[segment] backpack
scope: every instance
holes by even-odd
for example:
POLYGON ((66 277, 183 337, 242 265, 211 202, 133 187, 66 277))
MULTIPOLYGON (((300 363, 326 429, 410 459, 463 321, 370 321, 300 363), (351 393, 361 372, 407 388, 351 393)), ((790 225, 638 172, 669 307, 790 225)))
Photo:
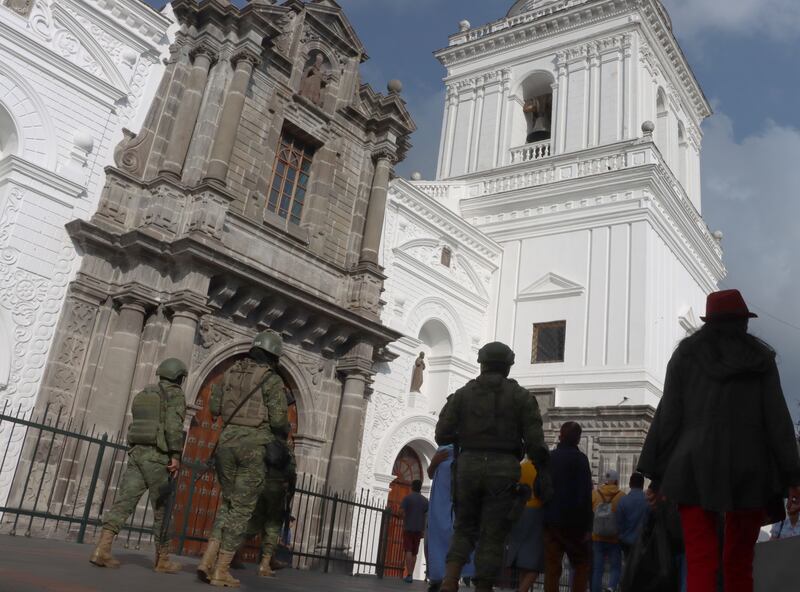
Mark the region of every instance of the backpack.
POLYGON ((129 445, 160 445, 159 438, 163 439, 164 394, 162 387, 155 385, 150 385, 136 395, 133 400, 131 408, 132 422, 129 428, 127 439, 129 445))
POLYGON ((612 538, 618 536, 618 529, 615 514, 613 510, 613 502, 616 498, 618 494, 608 499, 600 492, 601 501, 594 513, 593 531, 593 535, 604 538, 612 538))

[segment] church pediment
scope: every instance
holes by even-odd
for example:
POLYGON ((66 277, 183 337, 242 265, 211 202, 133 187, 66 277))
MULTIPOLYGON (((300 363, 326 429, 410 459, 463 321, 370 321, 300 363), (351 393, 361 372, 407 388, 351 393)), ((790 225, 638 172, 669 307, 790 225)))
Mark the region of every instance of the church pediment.
POLYGON ((584 291, 584 287, 555 273, 549 272, 520 292, 516 301, 528 301, 555 298, 561 298, 581 295, 584 291))
POLYGON ((453 253, 449 266, 443 264, 442 255, 442 249, 449 247, 434 238, 428 239, 423 238, 410 241, 401 246, 394 249, 395 256, 424 267, 428 272, 432 272, 436 276, 443 277, 456 284, 462 289, 483 299, 488 299, 488 293, 484 283, 491 280, 488 276, 482 280, 466 256, 460 253, 453 253))
POLYGON ((326 28, 333 33, 337 38, 342 40, 346 43, 358 54, 365 55, 365 48, 338 3, 333 0, 316 0, 306 5, 306 11, 311 15, 326 28))

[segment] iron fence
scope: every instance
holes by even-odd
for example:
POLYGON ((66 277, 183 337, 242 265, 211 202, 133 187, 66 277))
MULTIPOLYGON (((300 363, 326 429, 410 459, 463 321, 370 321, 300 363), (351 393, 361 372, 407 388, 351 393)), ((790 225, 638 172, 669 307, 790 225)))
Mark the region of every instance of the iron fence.
MULTIPOLYGON (((124 470, 128 447, 120 433, 111 437, 75 427, 63 412, 49 407, 38 413, 11 410, 7 404, 0 413, 0 493, 7 491, 0 499, 0 531, 14 535, 55 538, 60 537, 82 543, 92 541, 100 528, 103 511, 112 506, 124 470)), ((340 495, 317 485, 310 475, 301 475, 291 506, 291 514, 296 517, 290 543, 280 549, 293 567, 352 574, 402 575, 402 540, 397 538, 401 523, 397 513, 366 492, 356 495, 340 495)), ((204 459, 184 457, 169 523, 172 550, 180 554, 199 555, 211 531, 219 502, 218 487, 214 473, 206 468, 204 459)), ((152 542, 153 513, 148 496, 144 496, 118 537, 126 547, 137 548, 152 542)), ((242 556, 246 560, 258 560, 259 544, 258 539, 246 542, 242 556)))

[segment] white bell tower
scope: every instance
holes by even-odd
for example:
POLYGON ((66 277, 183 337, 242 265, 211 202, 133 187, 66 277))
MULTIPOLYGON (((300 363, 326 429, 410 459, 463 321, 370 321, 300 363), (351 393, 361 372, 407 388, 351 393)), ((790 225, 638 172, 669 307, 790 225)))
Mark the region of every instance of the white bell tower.
POLYGON ((446 68, 446 100, 436 182, 415 181, 413 185, 452 209, 503 248, 502 265, 496 275, 487 336, 510 343, 518 355, 512 374, 524 386, 551 399, 549 404, 585 411, 592 418, 598 408, 655 407, 661 395, 666 364, 677 342, 698 326, 706 296, 725 275, 721 246, 701 218, 700 157, 701 123, 712 111, 673 34, 671 20, 659 0, 520 0, 498 21, 474 29, 466 20, 436 56, 446 68))

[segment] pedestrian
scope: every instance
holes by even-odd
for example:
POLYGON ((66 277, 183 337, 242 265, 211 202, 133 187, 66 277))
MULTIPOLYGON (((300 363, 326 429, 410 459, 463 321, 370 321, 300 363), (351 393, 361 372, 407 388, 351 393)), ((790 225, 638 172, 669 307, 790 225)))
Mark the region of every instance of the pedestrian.
POLYGON ((276 439, 271 430, 271 414, 277 415, 272 421, 282 425, 288 424, 284 383, 277 371, 282 348, 281 336, 272 331, 266 331, 257 335, 247 357, 238 361, 224 373, 221 385, 215 385, 209 405, 212 417, 223 417, 223 426, 215 452, 215 467, 220 487, 221 501, 205 552, 197 569, 198 577, 217 587, 238 587, 240 582, 229 574, 230 564, 245 535, 248 523, 255 509, 264 484, 266 447, 276 439))
POLYGON ((526 486, 532 492, 520 517, 514 524, 509 539, 509 543, 506 558, 506 567, 519 569, 519 581, 518 592, 529 592, 536 582, 540 574, 544 572, 544 517, 541 500, 535 492, 539 489, 536 484, 537 474, 536 467, 527 457, 521 464, 521 471, 520 484, 526 486))
POLYGON ((645 477, 640 473, 634 472, 629 481, 629 492, 618 503, 616 513, 620 545, 623 555, 627 558, 631 549, 638 539, 643 524, 648 512, 648 500, 644 490, 645 477))
MULTIPOLYGON (((445 573, 446 558, 453 532, 452 473, 452 468, 454 449, 452 445, 439 447, 428 468, 428 475, 431 480, 430 502, 425 540, 427 567, 427 575, 429 583, 429 592, 436 592, 440 589, 445 573)), ((474 565, 471 560, 463 568, 461 574, 463 578, 470 578, 474 576, 474 565)))
POLYGON ((114 539, 135 509, 142 495, 149 490, 154 513, 153 531, 156 549, 155 572, 175 574, 181 570, 180 564, 171 561, 169 557, 169 535, 163 527, 172 489, 170 480, 175 478, 179 470, 184 441, 184 422, 186 410, 185 396, 181 386, 188 373, 186 365, 178 359, 170 358, 163 361, 155 371, 159 379, 157 384, 148 386, 134 397, 131 408, 132 422, 128 431, 128 462, 118 487, 114 503, 109 511, 104 514, 100 539, 90 559, 95 566, 117 568, 121 564, 111 555, 111 547, 114 539))
POLYGON ((571 592, 585 592, 588 586, 591 561, 590 544, 593 525, 592 496, 592 476, 588 458, 578 448, 583 430, 577 422, 569 421, 561 426, 558 446, 551 452, 549 468, 552 478, 553 497, 545 506, 545 592, 559 592, 563 558, 567 555, 571 568, 571 592))
POLYGON ((720 564, 716 520, 717 514, 725 514, 723 571, 726 592, 752 592, 754 547, 767 510, 789 493, 789 513, 800 509, 800 459, 792 421, 781 389, 774 349, 747 332, 749 319, 758 316, 750 312, 739 290, 727 290, 708 295, 704 327, 679 344, 668 365, 663 394, 639 460, 639 470, 654 481, 654 486, 663 496, 679 505, 688 565, 688 592, 705 592, 715 589, 720 564))
POLYGON ((619 489, 619 473, 612 469, 605 472, 603 484, 593 491, 592 498, 592 505, 594 516, 592 538, 593 560, 591 592, 615 592, 618 588, 621 575, 622 563, 617 516, 617 507, 624 496, 623 492, 619 489), (609 586, 604 589, 603 583, 606 561, 609 566, 609 586))
MULTIPOLYGON (((287 503, 291 498, 296 482, 296 463, 293 451, 286 437, 287 433, 281 427, 281 431, 272 431, 276 438, 274 445, 284 447, 284 460, 276 459, 266 467, 264 484, 255 509, 247 527, 244 540, 257 536, 261 536, 261 558, 258 570, 259 577, 274 577, 276 572, 288 566, 275 557, 283 525, 287 518, 288 507, 287 503)), ((270 408, 270 424, 273 414, 270 408)), ((287 419, 285 430, 289 429, 287 419)))
POLYGON ((796 508, 790 508, 787 502, 787 508, 789 508, 786 518, 782 521, 775 523, 770 530, 770 540, 777 540, 800 536, 800 509, 796 508))
POLYGON ((509 515, 514 506, 520 471, 519 462, 525 452, 532 459, 542 479, 548 460, 548 452, 544 442, 541 416, 536 399, 515 381, 507 378, 515 359, 514 352, 506 345, 496 342, 484 346, 479 352, 480 375, 450 396, 440 415, 436 428, 436 440, 439 445, 454 444, 458 449, 454 489, 455 507, 454 532, 448 554, 442 592, 457 592, 461 570, 475 549, 476 574, 474 580, 476 592, 489 592, 502 566, 505 541, 511 526, 509 515))
POLYGON ((403 498, 400 505, 400 511, 403 521, 403 537, 404 559, 406 575, 404 579, 405 583, 413 583, 413 575, 421 542, 425 529, 427 515, 430 501, 421 494, 422 486, 422 480, 414 480, 411 485, 412 492, 403 498))

